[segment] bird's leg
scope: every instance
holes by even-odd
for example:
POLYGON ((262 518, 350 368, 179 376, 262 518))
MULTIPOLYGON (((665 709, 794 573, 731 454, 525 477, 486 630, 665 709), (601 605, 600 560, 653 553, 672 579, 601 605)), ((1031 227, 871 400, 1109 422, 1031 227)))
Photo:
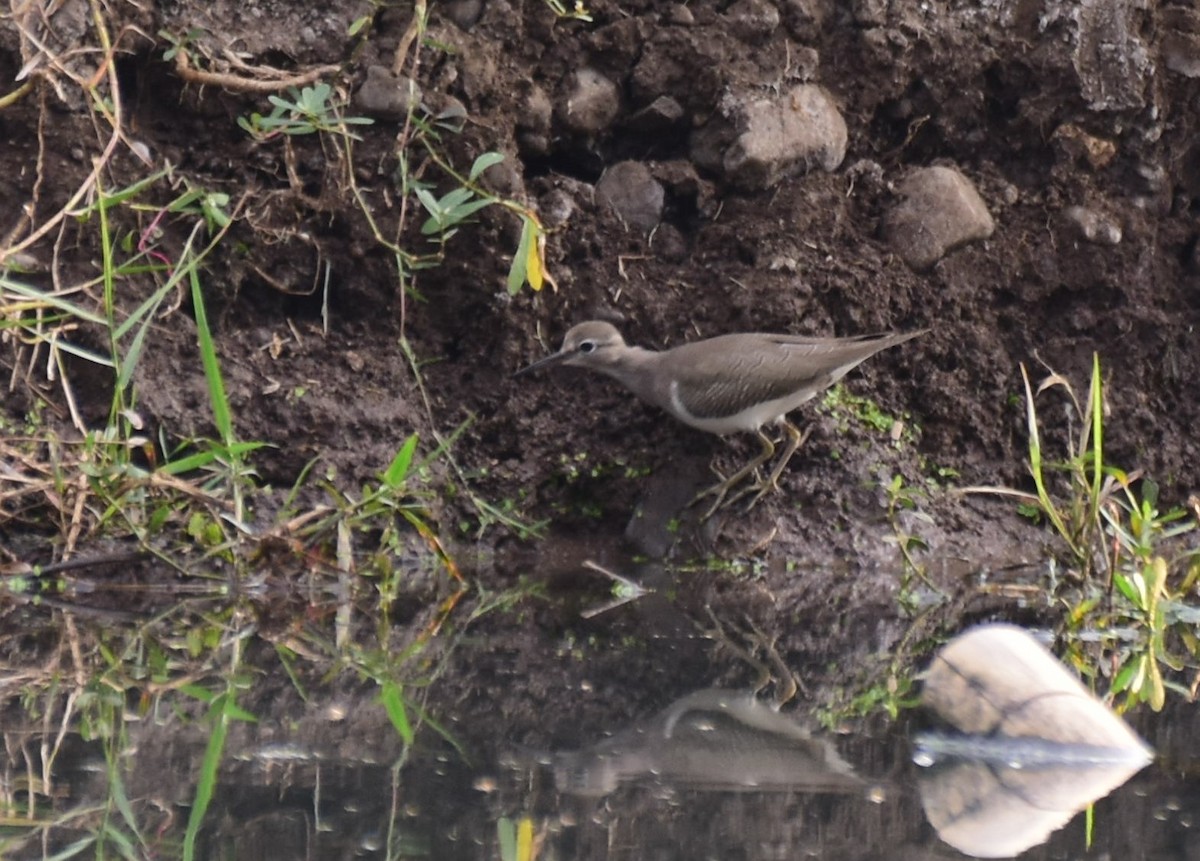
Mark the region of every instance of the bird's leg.
MULTIPOLYGON (((750 511, 767 492, 778 487, 778 481, 783 471, 790 459, 811 434, 812 426, 807 427, 803 433, 790 422, 784 419, 783 423, 788 442, 766 481, 748 489, 747 493, 758 490, 745 510, 750 511)), ((734 500, 730 500, 731 504, 746 494, 741 494, 734 500)))
POLYGON ((690 502, 689 506, 710 495, 715 495, 716 499, 701 519, 706 520, 712 516, 722 505, 730 489, 734 487, 774 455, 775 445, 767 435, 760 430, 757 431, 762 447, 760 454, 744 467, 717 484, 701 492, 690 502))

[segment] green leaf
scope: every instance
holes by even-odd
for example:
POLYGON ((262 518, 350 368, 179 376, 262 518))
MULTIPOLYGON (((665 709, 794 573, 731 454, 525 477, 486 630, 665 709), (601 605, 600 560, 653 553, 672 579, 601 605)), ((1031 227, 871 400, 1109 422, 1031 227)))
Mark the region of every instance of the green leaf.
POLYGON ((536 253, 536 229, 531 219, 523 216, 521 237, 518 248, 511 265, 507 281, 507 288, 510 295, 515 295, 526 281, 531 249, 536 253))
POLYGON ((408 718, 402 687, 397 683, 390 681, 385 681, 382 686, 380 699, 391 722, 405 744, 411 745, 414 739, 414 733, 408 718))
POLYGON ((515 823, 509 817, 501 817, 497 822, 497 834, 500 851, 501 861, 517 861, 517 839, 515 823))
POLYGON ((469 174, 469 180, 473 182, 478 179, 481 174, 489 168, 504 161, 505 155, 495 151, 482 154, 476 159, 471 168, 469 174))
POLYGON ((383 476, 383 481, 389 488, 396 489, 402 485, 409 471, 418 440, 418 435, 414 432, 404 442, 383 476))

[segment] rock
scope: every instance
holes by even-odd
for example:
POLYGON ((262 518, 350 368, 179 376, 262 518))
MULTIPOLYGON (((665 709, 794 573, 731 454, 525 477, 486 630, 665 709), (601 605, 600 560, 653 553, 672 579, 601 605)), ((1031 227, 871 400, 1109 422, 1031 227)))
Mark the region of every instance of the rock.
POLYGON ((374 65, 367 68, 367 78, 355 94, 354 101, 356 106, 369 115, 394 120, 404 119, 410 111, 419 106, 422 94, 418 84, 407 77, 394 75, 387 67, 374 65))
POLYGON ((1148 47, 1142 36, 1143 4, 1137 0, 1082 0, 1077 12, 1078 32, 1073 60, 1083 95, 1094 111, 1141 109, 1146 104, 1146 90, 1155 67, 1148 47))
POLYGON ((1070 206, 1063 211, 1064 220, 1085 240, 1096 244, 1114 246, 1120 243, 1124 233, 1118 223, 1108 215, 1082 206, 1070 206))
POLYGON ((517 137, 523 151, 535 155, 545 155, 550 148, 553 107, 549 96, 540 86, 533 84, 525 97, 523 110, 518 119, 518 128, 517 137))
POLYGON ((521 162, 510 155, 506 155, 503 160, 487 168, 483 173, 481 177, 484 187, 496 194, 504 198, 519 200, 525 198, 525 188, 521 162))
MULTIPOLYGON (((825 89, 804 83, 775 98, 760 99, 736 105, 726 113, 740 131, 720 156, 720 166, 727 178, 736 185, 749 190, 769 188, 788 176, 818 167, 831 172, 840 164, 845 154, 848 136, 845 121, 825 89)), ((720 129, 714 129, 716 137, 701 135, 694 139, 694 156, 701 165, 709 156, 702 150, 721 139, 720 129)))
POLYGON ((972 183, 956 169, 936 166, 913 170, 901 183, 898 190, 903 198, 884 218, 885 234, 894 251, 914 270, 929 268, 951 250, 968 242, 990 236, 994 230, 994 221, 972 183))
POLYGON ((551 229, 561 226, 568 222, 576 208, 575 199, 564 189, 556 188, 549 191, 539 198, 537 208, 543 224, 546 228, 551 229))
POLYGON ((1190 78, 1200 77, 1200 10, 1183 6, 1171 6, 1163 9, 1161 27, 1164 34, 1161 45, 1161 50, 1167 69, 1190 78))
POLYGON ((607 169, 596 186, 596 198, 611 207, 626 225, 635 229, 648 232, 658 225, 662 215, 665 196, 663 187, 652 175, 650 171, 644 164, 634 161, 623 161, 607 169))
POLYGON ((669 22, 678 26, 691 26, 695 24, 695 19, 694 15, 689 7, 683 4, 674 4, 668 11, 666 17, 669 22))
POLYGON ((794 39, 802 43, 814 41, 818 38, 832 9, 832 5, 825 4, 823 0, 783 0, 780 4, 785 25, 794 39))
POLYGON ((470 31, 478 21, 481 16, 483 8, 483 0, 445 0, 436 6, 443 15, 464 31, 470 31))
POLYGON ((737 0, 723 15, 734 35, 741 40, 752 44, 760 43, 772 34, 780 24, 780 14, 776 7, 766 0, 737 0))
POLYGON ((576 72, 568 94, 560 110, 560 115, 567 126, 577 133, 595 135, 608 127, 618 114, 620 106, 620 95, 616 84, 595 69, 585 68, 576 72))
POLYGON ((631 130, 644 134, 652 134, 664 132, 678 124, 685 116, 685 110, 675 99, 669 96, 659 96, 649 105, 630 116, 626 124, 631 130))

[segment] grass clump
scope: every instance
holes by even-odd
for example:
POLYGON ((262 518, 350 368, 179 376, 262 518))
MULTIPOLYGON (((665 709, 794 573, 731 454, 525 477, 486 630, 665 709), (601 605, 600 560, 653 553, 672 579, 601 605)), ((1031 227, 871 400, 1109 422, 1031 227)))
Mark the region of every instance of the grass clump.
POLYGON ((1099 357, 1094 355, 1087 395, 1081 400, 1067 379, 1053 372, 1034 389, 1022 365, 1029 464, 1033 492, 993 487, 966 488, 1018 499, 1020 513, 1049 525, 1064 549, 1064 570, 1054 586, 1055 597, 1067 609, 1063 632, 1070 662, 1108 691, 1107 696, 1124 709, 1143 702, 1161 710, 1169 689, 1193 699, 1198 682, 1184 683, 1185 673, 1200 681, 1200 610, 1193 593, 1200 574, 1200 549, 1182 539, 1195 531, 1200 513, 1178 508, 1160 510, 1157 484, 1138 473, 1129 473, 1107 462, 1105 455, 1104 388, 1099 357), (1035 399, 1051 388, 1065 393, 1071 418, 1080 420, 1078 430, 1067 432, 1062 459, 1048 458, 1035 399))
MULTIPOLYGON (((519 515, 481 500, 451 455, 453 441, 408 430, 375 479, 353 488, 310 464, 284 492, 265 485, 255 462, 272 440, 244 438, 222 361, 211 279, 214 262, 241 262, 266 233, 262 189, 238 196, 166 165, 129 178, 128 162, 113 158, 125 141, 122 108, 110 61, 93 80, 76 80, 97 128, 113 132, 90 161, 96 167, 60 209, 0 251, 0 342, 12 367, 9 389, 25 388, 26 415, 0 414, 0 590, 12 636, 0 637, 0 660, 29 663, 0 681, 0 695, 23 706, 39 742, 27 747, 21 765, 38 777, 6 812, 28 823, 0 837, 0 855, 21 855, 35 845, 54 846, 58 856, 202 855, 201 828, 222 802, 222 776, 237 729, 267 717, 269 680, 287 679, 281 698, 303 704, 336 686, 365 688, 391 733, 375 743, 404 757, 432 721, 425 702, 460 634, 481 614, 509 607, 525 593, 473 594, 441 534, 437 515, 445 473, 478 514, 478 525, 530 530, 519 515), (180 721, 205 729, 204 748, 196 758, 187 821, 158 828, 153 798, 131 796, 127 786, 140 736, 159 722, 180 721), (147 357, 166 333, 195 330, 194 345, 167 386, 203 379, 205 399, 193 434, 158 425, 143 405, 147 357), (73 737, 101 746, 106 760, 106 797, 96 807, 60 802, 53 766, 73 737), (76 245, 93 256, 79 267, 57 266, 76 245), (29 250, 52 251, 55 267, 41 267, 29 250)), ((352 194, 381 244, 394 252, 403 295, 412 291, 411 273, 442 261, 447 244, 478 210, 499 203, 527 220, 510 284, 545 284, 544 235, 533 213, 488 193, 479 182, 499 154, 484 154, 462 176, 452 171, 433 118, 413 117, 399 157, 403 203, 386 239, 379 215, 355 180, 353 148, 368 120, 345 115, 347 102, 335 83, 293 77, 269 97, 270 111, 243 120, 259 146, 282 146, 292 199, 321 208, 295 174, 296 146, 317 146, 330 157, 320 193, 352 194), (440 170, 456 187, 440 194, 429 176, 440 170), (410 171, 408 150, 424 153, 425 164, 410 171)), ((267 75, 219 72, 200 49, 201 33, 175 40, 168 58, 187 82, 232 91, 266 82, 267 75)), ((418 389, 425 395, 417 361, 405 344, 418 389)))

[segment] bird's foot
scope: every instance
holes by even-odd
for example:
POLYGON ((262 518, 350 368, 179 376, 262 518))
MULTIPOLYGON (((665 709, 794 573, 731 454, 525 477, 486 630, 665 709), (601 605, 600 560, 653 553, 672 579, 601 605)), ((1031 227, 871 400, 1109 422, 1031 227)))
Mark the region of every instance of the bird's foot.
POLYGON ((716 497, 701 518, 702 522, 709 519, 719 510, 730 506, 763 486, 767 480, 762 477, 760 467, 754 466, 752 470, 743 469, 728 478, 711 466, 712 471, 720 479, 718 483, 701 491, 688 503, 689 508, 708 496, 716 497), (740 484, 751 472, 753 480, 731 497, 728 493, 740 484))
POLYGON ((706 606, 706 612, 713 627, 702 630, 704 634, 726 648, 756 671, 756 679, 753 685, 754 692, 758 694, 770 684, 775 682, 775 693, 773 707, 777 710, 794 698, 802 687, 800 680, 792 671, 778 651, 775 638, 767 636, 749 617, 745 619, 746 630, 721 621, 711 607, 706 606), (760 649, 765 659, 757 657, 760 649))
POLYGON ((709 496, 715 496, 714 500, 701 517, 701 521, 705 521, 712 517, 725 503, 725 499, 732 484, 729 479, 722 477, 721 481, 716 484, 701 491, 688 503, 688 507, 694 506, 703 499, 709 496))

